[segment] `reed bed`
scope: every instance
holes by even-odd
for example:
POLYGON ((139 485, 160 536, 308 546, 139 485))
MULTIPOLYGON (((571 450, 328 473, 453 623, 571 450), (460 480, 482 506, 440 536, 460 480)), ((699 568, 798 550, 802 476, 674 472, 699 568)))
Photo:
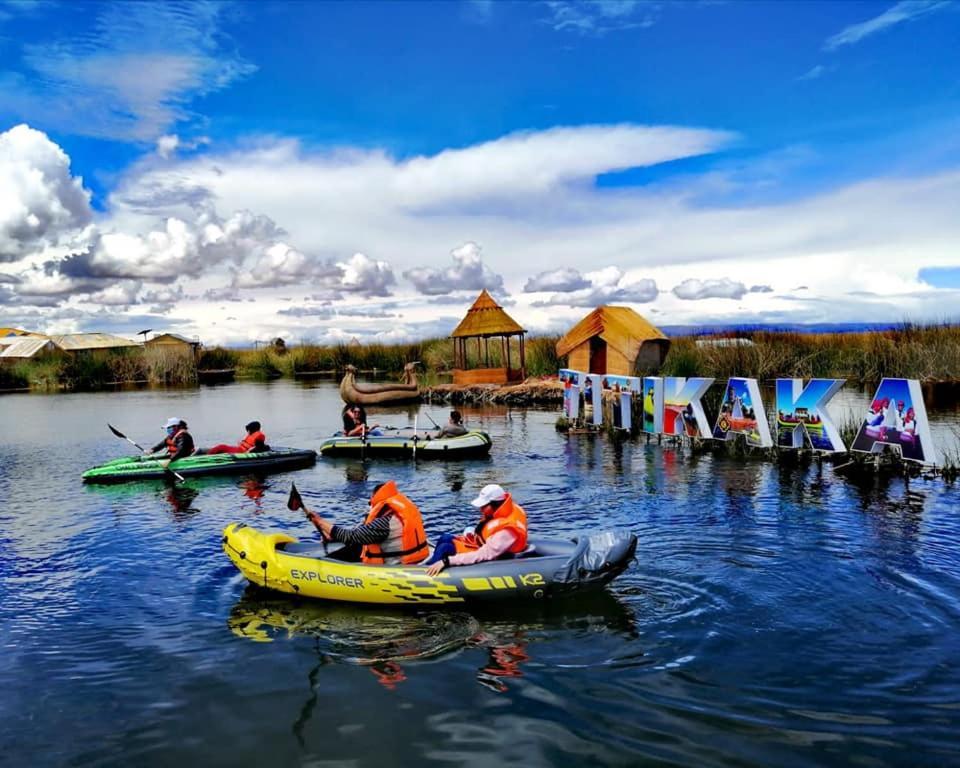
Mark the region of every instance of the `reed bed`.
POLYGON ((904 324, 892 330, 855 333, 832 333, 816 334, 770 331, 747 331, 731 335, 753 341, 751 346, 698 346, 692 337, 674 338, 662 372, 669 376, 704 376, 722 378, 733 376, 748 376, 762 380, 780 377, 829 377, 846 378, 862 382, 874 382, 884 377, 899 377, 930 381, 956 380, 960 371, 960 326, 953 324, 925 325, 904 324))
MULTIPOLYGON (((362 371, 390 375, 399 375, 407 362, 420 362, 419 373, 422 383, 431 384, 453 369, 453 344, 449 338, 435 338, 416 343, 311 345, 284 348, 283 352, 272 346, 253 350, 232 350, 213 348, 202 352, 198 366, 202 369, 235 368, 240 376, 256 378, 270 378, 311 374, 341 375, 348 364, 362 371)), ((556 337, 533 337, 526 341, 526 358, 528 375, 539 376, 556 374, 560 364, 555 353, 556 337)), ((468 345, 468 366, 482 367, 487 365, 487 349, 484 345, 479 353, 474 342, 468 345)), ((489 367, 501 367, 505 364, 500 342, 498 338, 489 344, 489 367)), ((513 340, 510 349, 511 366, 518 367, 520 358, 518 340, 513 340)))

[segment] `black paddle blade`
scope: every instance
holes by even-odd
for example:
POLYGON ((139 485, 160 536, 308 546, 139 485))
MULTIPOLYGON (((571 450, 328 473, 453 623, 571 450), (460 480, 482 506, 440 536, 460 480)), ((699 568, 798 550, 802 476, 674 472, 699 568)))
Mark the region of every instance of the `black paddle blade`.
POLYGON ((301 497, 295 485, 292 482, 290 493, 287 504, 288 509, 294 511, 301 510, 305 510, 305 506, 301 497))
POLYGON ((119 438, 126 439, 126 436, 114 427, 108 423, 108 427, 113 434, 119 438))

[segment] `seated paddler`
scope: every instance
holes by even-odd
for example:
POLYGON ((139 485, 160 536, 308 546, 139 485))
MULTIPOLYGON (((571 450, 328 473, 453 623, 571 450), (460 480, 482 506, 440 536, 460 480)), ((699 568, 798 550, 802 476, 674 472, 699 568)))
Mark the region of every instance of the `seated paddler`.
POLYGON ((525 512, 500 485, 492 484, 483 487, 471 504, 479 510, 481 518, 475 528, 460 535, 445 534, 441 536, 432 556, 427 563, 429 575, 434 576, 447 567, 466 565, 493 560, 522 552, 527 548, 527 521, 525 512))
POLYGON ((187 423, 183 419, 176 417, 170 417, 164 425, 166 437, 150 449, 149 454, 161 454, 157 458, 165 459, 171 462, 194 454, 195 450, 194 440, 188 431, 187 423))
POLYGON ((461 412, 457 410, 450 411, 449 420, 447 424, 440 428, 435 436, 438 439, 449 437, 456 437, 468 434, 468 430, 463 424, 463 418, 461 412))
POLYGON ((358 550, 358 559, 365 564, 410 565, 422 563, 428 556, 428 543, 419 509, 411 500, 399 491, 394 481, 388 481, 377 486, 374 490, 367 515, 363 523, 352 527, 333 523, 310 511, 307 516, 327 541, 340 542, 358 550))
POLYGON ((261 422, 254 420, 245 425, 246 434, 237 445, 219 444, 214 446, 205 452, 208 454, 265 452, 271 450, 267 444, 265 435, 261 430, 261 422))

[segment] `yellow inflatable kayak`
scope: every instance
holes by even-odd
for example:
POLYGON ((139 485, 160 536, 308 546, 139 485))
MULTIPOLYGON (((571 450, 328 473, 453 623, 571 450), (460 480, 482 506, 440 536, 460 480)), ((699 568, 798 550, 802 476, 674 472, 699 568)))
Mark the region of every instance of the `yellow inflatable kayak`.
POLYGON ((262 532, 241 523, 234 523, 224 529, 222 544, 226 555, 251 583, 264 588, 309 597, 358 603, 406 605, 415 604, 451 604, 526 599, 540 600, 604 586, 626 568, 634 554, 637 540, 631 533, 598 533, 571 540, 533 540, 527 551, 518 556, 474 565, 448 568, 431 578, 422 566, 369 565, 337 559, 345 551, 340 544, 330 544, 328 551, 317 541, 302 543, 286 533, 262 532))

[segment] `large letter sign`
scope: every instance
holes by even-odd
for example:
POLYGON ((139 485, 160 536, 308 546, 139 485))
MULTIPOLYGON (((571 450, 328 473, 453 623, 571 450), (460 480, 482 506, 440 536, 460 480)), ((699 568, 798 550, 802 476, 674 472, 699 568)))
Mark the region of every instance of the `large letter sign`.
POLYGON ((776 379, 777 444, 781 447, 799 449, 810 445, 814 450, 823 451, 844 452, 846 448, 835 425, 827 412, 826 405, 843 386, 845 382, 841 379, 813 379, 804 387, 801 379, 776 379))
POLYGON ((937 465, 938 457, 931 436, 919 382, 915 380, 885 378, 881 382, 850 450, 871 453, 880 453, 885 445, 894 447, 904 459, 937 465))
POLYGON ((713 435, 715 439, 728 440, 739 434, 747 435, 747 442, 751 445, 762 447, 772 447, 773 443, 769 429, 757 382, 755 379, 741 378, 729 378, 713 435))
POLYGON ((663 396, 662 435, 686 435, 694 437, 709 435, 710 427, 705 415, 700 399, 714 382, 714 378, 678 378, 668 377, 663 380, 664 391, 663 396))
POLYGON ((600 374, 585 374, 586 383, 584 390, 584 399, 585 409, 592 406, 592 424, 599 427, 603 425, 603 415, 602 398, 603 382, 604 376, 600 374))
POLYGON ((660 434, 663 429, 663 379, 659 377, 645 377, 642 381, 642 430, 649 434, 660 434))
POLYGON ((579 373, 568 369, 560 369, 559 379, 564 384, 564 413, 569 420, 576 420, 579 416, 579 398, 580 394, 579 379, 579 373))

